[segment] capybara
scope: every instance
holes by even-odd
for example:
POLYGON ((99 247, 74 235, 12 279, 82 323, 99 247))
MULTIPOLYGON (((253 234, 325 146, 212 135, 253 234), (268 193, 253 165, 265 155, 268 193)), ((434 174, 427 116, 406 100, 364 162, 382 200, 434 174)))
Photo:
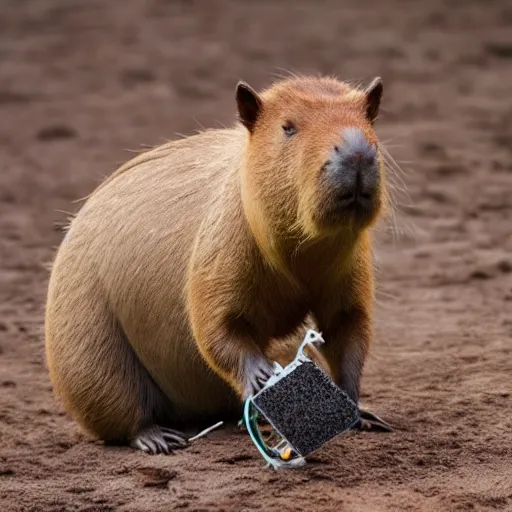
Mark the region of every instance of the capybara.
MULTIPOLYGON (((379 142, 374 130, 383 88, 378 77, 364 90, 330 77, 294 77, 279 81, 259 94, 243 82, 236 86, 238 121, 233 128, 210 130, 157 147, 132 159, 108 178, 91 194, 71 223, 54 261, 49 286, 45 324, 47 362, 56 392, 71 415, 92 434, 105 441, 124 442, 150 453, 166 452, 188 444, 182 429, 240 416, 242 400, 259 389, 272 372, 270 354, 282 340, 295 337, 299 343, 306 319, 311 319, 326 341, 320 354, 335 382, 359 404, 360 378, 372 336, 373 270, 370 228, 388 203, 385 172, 379 142)), ((366 411, 358 428, 385 428, 385 423, 366 411)))

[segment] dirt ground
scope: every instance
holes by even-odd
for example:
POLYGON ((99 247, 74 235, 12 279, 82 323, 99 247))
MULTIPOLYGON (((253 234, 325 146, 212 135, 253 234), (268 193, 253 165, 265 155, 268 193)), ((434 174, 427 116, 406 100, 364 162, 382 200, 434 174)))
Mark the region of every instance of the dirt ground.
POLYGON ((512 6, 508 0, 429 2, 338 0, 303 1, 179 0, 3 0, 0 5, 0 510, 5 511, 214 511, 279 510, 283 511, 512 510, 512 6), (376 339, 363 382, 363 402, 398 427, 392 434, 349 433, 321 448, 304 469, 279 473, 268 471, 247 436, 223 430, 172 456, 149 456, 123 448, 106 447, 81 432, 55 401, 45 367, 42 328, 48 264, 63 235, 59 227, 77 207, 75 203, 144 144, 155 145, 180 133, 231 123, 235 114, 233 92, 239 78, 259 88, 286 71, 335 73, 342 78, 367 81, 381 74, 386 89, 378 133, 405 170, 408 197, 402 193, 402 216, 379 227, 377 253, 379 268, 376 339))

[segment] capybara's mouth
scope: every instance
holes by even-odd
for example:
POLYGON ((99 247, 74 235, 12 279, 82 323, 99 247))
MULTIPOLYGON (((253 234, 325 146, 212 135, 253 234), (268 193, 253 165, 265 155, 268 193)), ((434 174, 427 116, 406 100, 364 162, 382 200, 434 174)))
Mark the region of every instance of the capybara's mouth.
POLYGON ((362 229, 371 223, 378 214, 380 206, 379 193, 350 193, 344 192, 332 197, 324 203, 323 213, 319 217, 320 224, 326 227, 338 229, 343 229, 345 224, 349 224, 353 227, 358 226, 362 229))
POLYGON ((375 194, 364 192, 357 190, 358 191, 339 194, 335 200, 335 206, 337 210, 345 211, 364 212, 373 211, 375 204, 375 194))

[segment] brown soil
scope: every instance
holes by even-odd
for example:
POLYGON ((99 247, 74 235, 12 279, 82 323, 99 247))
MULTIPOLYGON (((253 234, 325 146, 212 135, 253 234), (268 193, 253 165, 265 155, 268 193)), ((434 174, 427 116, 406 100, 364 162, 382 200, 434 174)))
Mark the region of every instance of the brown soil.
POLYGON ((340 0, 251 2, 239 0, 193 1, 3 0, 0 10, 0 509, 6 511, 305 510, 512 510, 512 229, 512 7, 507 0, 430 2, 340 0), (189 134, 200 127, 231 123, 234 116, 233 86, 240 77, 258 88, 283 71, 335 73, 344 78, 367 81, 380 74, 385 82, 384 109, 378 131, 405 169, 409 198, 395 230, 390 224, 381 226, 377 254, 380 264, 376 343, 365 373, 363 401, 398 427, 393 434, 349 433, 324 446, 304 469, 277 473, 267 470, 247 436, 224 430, 175 455, 152 457, 123 448, 106 447, 84 435, 55 402, 45 367, 41 329, 48 273, 45 268, 63 235, 58 227, 76 207, 73 201, 89 193, 102 178, 144 144, 156 145, 178 132, 189 134))

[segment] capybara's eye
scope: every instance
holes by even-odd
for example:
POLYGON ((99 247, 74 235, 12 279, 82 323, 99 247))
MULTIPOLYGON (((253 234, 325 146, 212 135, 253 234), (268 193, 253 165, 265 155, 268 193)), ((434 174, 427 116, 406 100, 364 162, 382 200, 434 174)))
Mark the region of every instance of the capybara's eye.
POLYGON ((296 126, 291 122, 289 121, 287 121, 282 127, 286 135, 290 137, 296 134, 297 132, 296 126))

